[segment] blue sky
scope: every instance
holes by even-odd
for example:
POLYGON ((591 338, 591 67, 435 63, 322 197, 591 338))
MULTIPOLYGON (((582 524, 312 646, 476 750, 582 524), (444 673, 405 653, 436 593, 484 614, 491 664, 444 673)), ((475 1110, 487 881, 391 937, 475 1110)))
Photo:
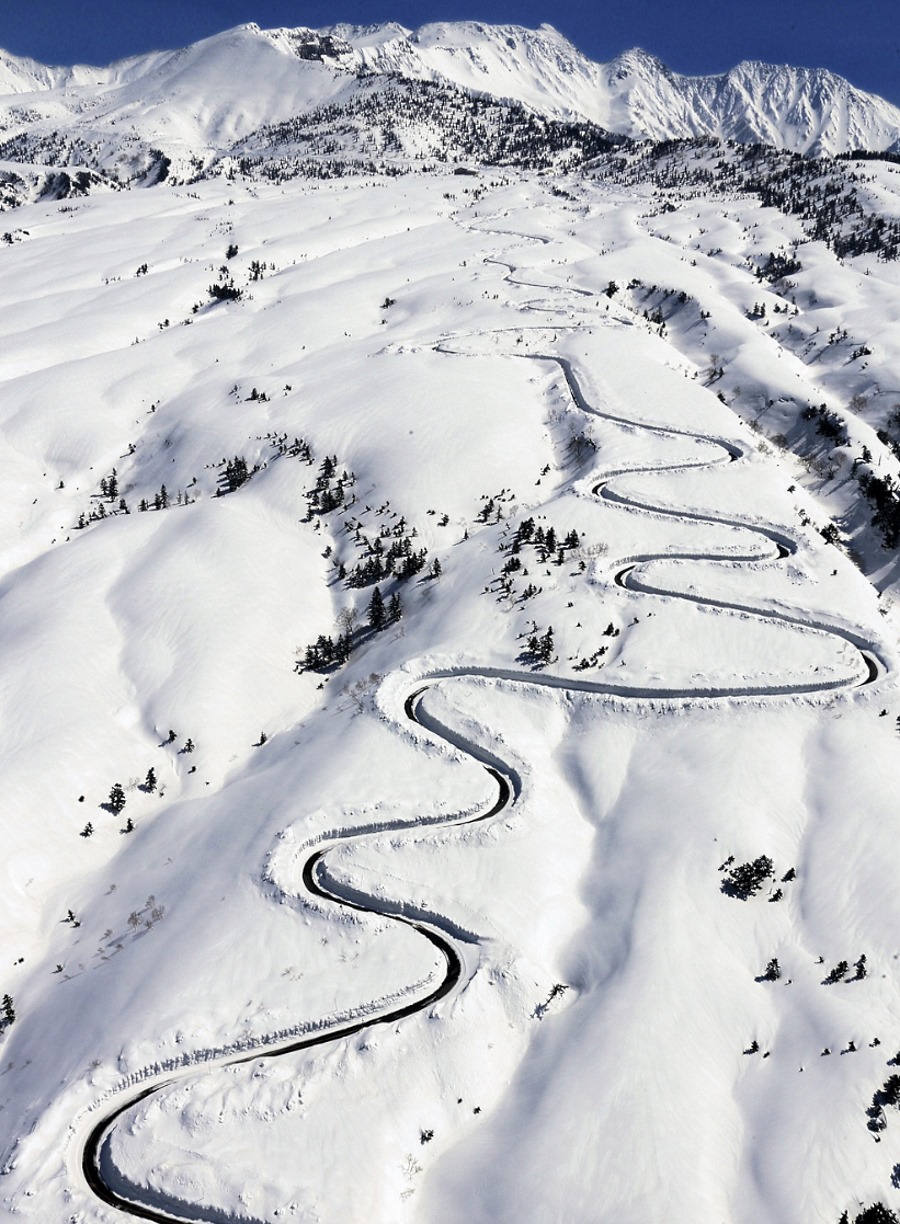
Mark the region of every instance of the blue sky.
POLYGON ((880 94, 900 105, 900 2, 894 0, 663 0, 441 0, 198 0, 27 0, 5 4, 0 20, 0 47, 52 63, 101 62, 146 50, 176 47, 247 20, 265 26, 324 25, 339 21, 368 22, 395 20, 412 27, 434 20, 470 19, 535 26, 549 20, 591 58, 604 60, 635 44, 658 55, 677 71, 703 73, 724 70, 744 58, 832 68, 860 87, 880 94))

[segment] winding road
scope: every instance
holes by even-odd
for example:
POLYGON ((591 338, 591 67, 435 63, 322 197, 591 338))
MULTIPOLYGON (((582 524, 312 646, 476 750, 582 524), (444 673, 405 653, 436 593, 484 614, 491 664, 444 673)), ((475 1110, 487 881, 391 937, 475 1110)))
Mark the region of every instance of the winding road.
MULTIPOLYGON (((849 629, 788 611, 776 611, 665 588, 640 576, 641 567, 655 561, 700 560, 726 563, 782 560, 798 552, 797 541, 778 529, 710 514, 679 510, 624 495, 610 486, 616 477, 641 473, 660 473, 741 460, 746 451, 735 441, 605 413, 587 401, 570 360, 553 353, 519 353, 523 359, 554 363, 562 372, 574 404, 593 416, 665 437, 690 439, 719 453, 674 464, 616 469, 591 487, 594 496, 624 510, 664 516, 676 520, 736 527, 759 538, 761 549, 737 555, 717 556, 703 553, 671 552, 619 558, 610 574, 616 586, 639 594, 660 596, 788 624, 798 629, 832 635, 855 649, 860 663, 858 677, 800 684, 668 689, 631 687, 627 685, 476 666, 453 671, 434 671, 420 677, 402 703, 403 718, 461 750, 483 766, 496 796, 482 810, 465 818, 453 816, 436 823, 443 828, 493 819, 515 803, 520 791, 518 775, 483 748, 462 740, 429 717, 422 703, 429 688, 455 676, 492 678, 522 685, 571 690, 637 700, 730 698, 813 694, 871 684, 888 675, 889 665, 879 643, 849 629)), ((446 922, 436 915, 425 919, 372 900, 369 905, 344 892, 332 881, 325 883, 328 849, 318 845, 307 857, 301 873, 307 894, 351 910, 373 913, 407 925, 432 944, 444 962, 442 979, 419 997, 390 1005, 380 1011, 290 1040, 264 1040, 251 1051, 217 1057, 212 1065, 221 1067, 274 1058, 345 1038, 374 1026, 394 1023, 434 1005, 458 988, 465 975, 464 960, 446 922)), ((180 1080, 204 1073, 210 1062, 175 1072, 123 1093, 114 1105, 95 1106, 96 1117, 82 1137, 79 1164, 85 1184, 101 1203, 133 1218, 177 1224, 221 1218, 173 1201, 168 1207, 137 1200, 116 1172, 109 1148, 116 1125, 136 1105, 180 1080)), ((456 338, 442 340, 435 348, 447 354, 471 355, 456 338)), ((331 838, 331 849, 349 840, 374 834, 370 827, 331 838)), ((557 286, 561 292, 588 293, 568 286, 557 286)))

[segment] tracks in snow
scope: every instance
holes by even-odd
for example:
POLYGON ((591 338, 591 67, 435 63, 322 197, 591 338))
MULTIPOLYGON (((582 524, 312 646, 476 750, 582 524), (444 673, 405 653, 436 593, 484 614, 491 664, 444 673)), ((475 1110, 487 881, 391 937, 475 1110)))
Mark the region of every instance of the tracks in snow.
MULTIPOLYGON (((885 677, 891 670, 878 643, 853 630, 791 612, 775 611, 665 588, 640 576, 641 567, 653 561, 701 560, 727 563, 781 560, 798 552, 797 541, 777 529, 710 514, 679 510, 617 493, 610 485, 618 475, 661 473, 739 461, 745 454, 743 446, 728 439, 637 420, 606 412, 588 402, 570 360, 555 354, 522 353, 522 359, 553 363, 561 370, 574 404, 587 414, 662 437, 689 439, 720 454, 671 464, 625 468, 608 472, 592 489, 595 496, 628 511, 650 513, 673 519, 740 528, 766 542, 759 551, 724 557, 706 553, 668 552, 619 558, 613 578, 616 586, 637 593, 685 600, 697 605, 748 615, 839 638, 858 652, 860 667, 857 680, 840 679, 803 684, 659 689, 477 666, 431 672, 420 677, 402 703, 404 718, 469 755, 483 767, 496 789, 496 797, 484 810, 466 818, 451 816, 433 827, 450 827, 492 819, 513 805, 519 794, 518 775, 486 749, 465 740, 427 716, 422 700, 429 687, 453 678, 487 678, 530 687, 561 689, 639 701, 714 699, 814 694, 867 685, 885 677)), ((224 1067, 277 1057, 344 1039, 374 1026, 394 1023, 435 1005, 459 988, 465 976, 465 963, 450 923, 435 915, 414 915, 371 898, 364 901, 324 878, 328 847, 310 851, 301 874, 308 895, 363 913, 374 913, 411 927, 438 951, 445 967, 440 981, 415 998, 383 1005, 356 1019, 334 1021, 333 1026, 297 1037, 265 1040, 251 1052, 223 1054, 212 1065, 224 1067)), ((147 1201, 146 1192, 126 1185, 114 1166, 110 1150, 112 1132, 120 1120, 139 1103, 179 1081, 201 1074, 210 1064, 188 1066, 123 1096, 83 1133, 78 1164, 86 1186, 103 1204, 131 1217, 168 1224, 211 1223, 228 1218, 221 1212, 166 1200, 147 1201)), ((447 354, 475 355, 458 346, 463 337, 443 340, 434 347, 447 354)), ((333 846, 384 830, 362 829, 330 839, 333 846)), ((560 285, 558 291, 596 297, 591 291, 560 285)), ((506 279, 512 282, 516 266, 490 260, 508 269, 506 279)), ((532 285, 549 293, 551 286, 532 285)))

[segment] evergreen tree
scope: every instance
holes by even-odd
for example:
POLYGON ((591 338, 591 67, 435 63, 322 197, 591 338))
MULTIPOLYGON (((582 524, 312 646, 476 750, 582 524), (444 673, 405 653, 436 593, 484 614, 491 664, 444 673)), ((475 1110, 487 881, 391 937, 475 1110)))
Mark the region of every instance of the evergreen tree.
POLYGON ((879 1202, 869 1207, 856 1217, 854 1224, 898 1224, 897 1214, 879 1202))
POLYGON ((108 805, 113 813, 117 815, 123 810, 126 802, 126 798, 124 790, 120 783, 116 782, 111 788, 108 801, 108 805))
POLYGON ((849 967, 847 960, 840 960, 824 979, 823 984, 832 985, 842 981, 848 971, 849 967))
POLYGON ((13 999, 8 993, 3 996, 2 1002, 3 1016, 3 1025, 10 1025, 15 1021, 16 1016, 13 999))
POLYGON ((540 663, 547 664, 552 660, 554 651, 554 639, 552 626, 550 626, 542 637, 538 641, 538 648, 537 652, 540 663))
POLYGON ((773 876, 774 872, 772 860, 768 856, 762 855, 755 860, 741 864, 733 868, 721 886, 722 892, 740 899, 746 900, 761 889, 765 881, 773 876))
POLYGON ((402 604, 399 592, 395 591, 391 596, 388 607, 388 621, 392 623, 400 620, 402 616, 402 604))
POLYGON ((764 981, 775 981, 779 979, 781 975, 780 965, 777 958, 772 958, 768 963, 762 976, 764 981))
POLYGON ((378 631, 382 629, 386 622, 386 612, 384 602, 379 587, 375 586, 367 612, 367 617, 368 623, 372 629, 378 631))
POLYGON ((157 780, 154 768, 152 767, 148 769, 145 782, 145 789, 149 792, 155 792, 157 785, 157 780))

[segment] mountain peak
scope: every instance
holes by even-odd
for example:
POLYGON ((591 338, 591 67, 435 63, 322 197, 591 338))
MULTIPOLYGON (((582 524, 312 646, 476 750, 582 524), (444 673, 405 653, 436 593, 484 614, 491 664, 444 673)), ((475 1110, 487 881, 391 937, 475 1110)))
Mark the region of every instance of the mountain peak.
POLYGON ((880 152, 900 144, 900 111, 882 99, 862 92, 831 71, 745 60, 721 74, 693 75, 675 72, 645 48, 631 47, 605 63, 594 63, 548 22, 533 30, 518 25, 465 21, 428 23, 413 31, 395 22, 364 25, 338 24, 319 29, 302 26, 265 29, 250 21, 178 51, 136 56, 105 68, 53 68, 5 53, 0 54, 0 96, 11 100, 0 111, 2 130, 11 135, 23 131, 25 109, 11 99, 52 92, 55 116, 34 139, 51 139, 68 124, 78 142, 118 143, 117 113, 150 149, 167 147, 190 161, 216 155, 257 128, 299 117, 352 90, 358 77, 434 82, 488 98, 513 101, 549 119, 590 121, 607 130, 638 138, 664 139, 705 136, 760 142, 806 154, 836 154, 857 148, 880 152), (100 91, 92 100, 85 91, 94 86, 100 91))

